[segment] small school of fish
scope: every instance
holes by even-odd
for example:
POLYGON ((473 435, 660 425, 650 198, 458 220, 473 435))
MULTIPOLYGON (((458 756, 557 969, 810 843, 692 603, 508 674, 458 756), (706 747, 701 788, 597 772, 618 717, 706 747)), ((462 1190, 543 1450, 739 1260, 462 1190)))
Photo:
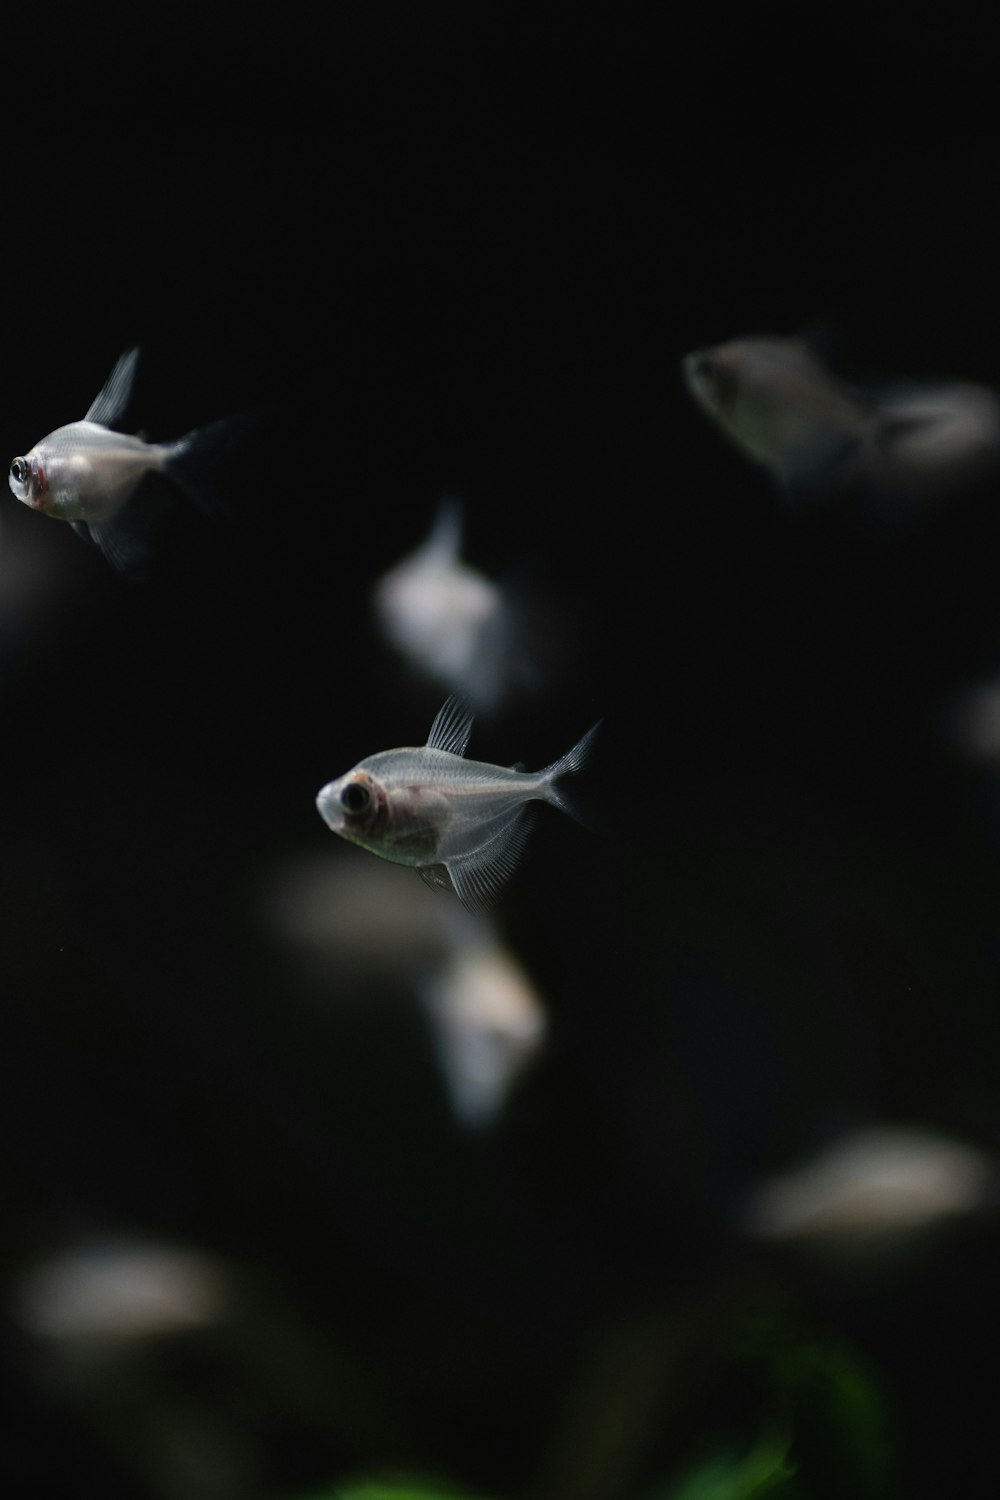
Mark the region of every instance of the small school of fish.
MULTIPOLYGON (((376 601, 387 635, 425 671, 457 690, 442 708, 423 749, 380 752, 320 791, 317 801, 322 816, 335 832, 391 861, 415 867, 428 884, 453 889, 471 911, 491 905, 518 861, 530 824, 529 802, 539 800, 573 811, 557 783, 583 766, 597 726, 561 759, 537 774, 463 760, 475 706, 495 708, 508 679, 527 669, 512 641, 509 612, 499 589, 460 561, 461 519, 456 502, 444 502, 430 536, 416 556, 391 569, 375 586, 376 601)), ((219 507, 199 476, 200 463, 232 432, 239 419, 226 419, 163 444, 121 430, 133 398, 140 349, 132 347, 121 355, 82 419, 59 427, 10 462, 9 487, 17 499, 36 512, 65 522, 99 548, 117 571, 141 578, 169 495, 139 493, 147 478, 161 479, 211 512, 219 507)))
MULTIPOLYGON (((439 1052, 458 1116, 471 1125, 492 1119, 511 1078, 539 1048, 545 1017, 532 988, 483 923, 520 861, 539 801, 578 817, 563 782, 585 768, 600 724, 596 724, 566 753, 537 773, 466 758, 475 711, 494 712, 514 681, 532 676, 525 639, 518 639, 505 593, 461 560, 461 511, 456 501, 444 501, 423 546, 375 580, 374 607, 387 640, 423 674, 452 691, 433 721, 426 745, 376 751, 322 788, 315 799, 321 818, 341 839, 420 875, 427 885, 453 892, 480 926, 445 942, 448 961, 429 970, 417 988, 437 1029, 439 1052)), ((685 356, 681 369, 691 397, 729 440, 789 493, 860 491, 875 496, 932 497, 1000 471, 1000 401, 990 389, 968 382, 854 384, 837 376, 803 338, 737 338, 685 356)), ((220 503, 200 469, 232 432, 238 419, 226 419, 160 444, 123 429, 133 399, 140 350, 123 352, 82 419, 57 428, 10 462, 9 485, 16 498, 35 512, 67 522, 122 573, 141 577, 157 539, 158 517, 181 495, 218 518, 220 503)), ((794 1232, 791 1190, 763 1188, 747 1227, 762 1234, 794 1232)))

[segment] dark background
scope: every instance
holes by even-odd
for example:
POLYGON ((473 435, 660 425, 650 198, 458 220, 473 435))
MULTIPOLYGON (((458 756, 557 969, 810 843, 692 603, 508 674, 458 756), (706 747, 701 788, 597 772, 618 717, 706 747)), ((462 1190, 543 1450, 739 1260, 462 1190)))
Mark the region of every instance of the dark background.
MULTIPOLYGON (((98 33, 83 21, 18 41, 7 85, 3 451, 11 456, 84 411, 123 347, 143 346, 138 404, 151 439, 250 408, 262 417, 235 484, 238 520, 219 534, 191 519, 147 585, 128 584, 68 529, 8 501, 0 507, 0 1003, 4 1270, 10 1283, 39 1259, 91 1234, 134 1233, 211 1251, 244 1287, 242 1319, 98 1378, 60 1376, 9 1319, 1 1467, 9 1493, 275 1499, 389 1467, 508 1496, 645 1496, 713 1442, 753 1440, 771 1399, 733 1370, 729 1332, 750 1309, 849 1350, 880 1395, 898 1494, 965 1493, 993 1458, 996 1224, 988 1215, 884 1272, 848 1273, 748 1250, 730 1228, 741 1189, 856 1124, 909 1120, 996 1149, 999 835, 995 774, 962 761, 946 731, 954 694, 1000 667, 999 519, 987 494, 879 525, 836 505, 796 511, 711 428, 683 391, 679 361, 691 348, 739 334, 818 328, 857 369, 997 383, 995 139, 954 105, 988 98, 980 41, 953 14, 930 36, 845 10, 804 23, 784 7, 654 22, 646 9, 382 7, 308 21, 297 13, 220 23, 184 10, 98 33), (467 556, 490 577, 518 579, 545 608, 553 671, 543 693, 475 731, 474 753, 541 766, 605 717, 589 785, 603 832, 544 817, 498 921, 550 1008, 550 1048, 491 1133, 469 1137, 451 1120, 422 1020, 403 994, 326 1005, 262 924, 260 891, 281 861, 332 849, 312 800, 321 785, 369 752, 423 737, 442 694, 409 678, 375 634, 371 583, 421 540, 444 493, 465 498, 467 556)), ((806 1494, 842 1494, 861 1483, 835 1441, 795 1431, 806 1494)))

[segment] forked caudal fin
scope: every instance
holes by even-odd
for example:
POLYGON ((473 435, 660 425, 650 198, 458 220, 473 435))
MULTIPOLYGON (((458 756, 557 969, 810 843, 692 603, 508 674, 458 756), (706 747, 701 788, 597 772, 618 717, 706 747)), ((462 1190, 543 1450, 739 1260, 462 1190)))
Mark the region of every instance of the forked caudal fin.
POLYGON ((195 429, 166 447, 166 471, 173 482, 211 518, 217 521, 227 521, 234 518, 234 506, 230 496, 232 463, 241 456, 248 439, 254 435, 257 425, 256 413, 248 412, 224 418, 195 429))
POLYGON ((589 757, 594 740, 604 720, 599 720, 577 743, 572 749, 545 769, 543 773, 547 783, 545 795, 549 802, 582 823, 587 822, 563 789, 556 785, 561 779, 582 769, 589 757))

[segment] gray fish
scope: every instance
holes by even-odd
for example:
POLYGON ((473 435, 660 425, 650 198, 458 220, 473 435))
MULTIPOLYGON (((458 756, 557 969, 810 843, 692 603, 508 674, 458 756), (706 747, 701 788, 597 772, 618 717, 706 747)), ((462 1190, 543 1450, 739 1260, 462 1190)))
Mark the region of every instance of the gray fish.
POLYGON ((205 491, 192 478, 188 460, 215 446, 230 424, 223 421, 169 443, 148 443, 143 437, 112 430, 122 419, 131 398, 140 350, 133 348, 123 353, 82 420, 60 427, 34 445, 26 455, 13 458, 9 473, 9 485, 16 498, 41 514, 69 522, 77 532, 95 543, 114 566, 125 572, 141 572, 152 537, 162 519, 163 496, 149 496, 149 504, 133 510, 127 504, 143 478, 150 473, 165 475, 203 505, 211 503, 205 491))
POLYGON ((532 801, 546 801, 576 817, 575 811, 558 784, 563 777, 582 769, 600 725, 595 725, 566 755, 537 773, 464 759, 474 716, 466 699, 453 694, 437 713, 426 746, 394 749, 369 756, 344 775, 322 788, 316 800, 321 815, 334 832, 389 861, 414 867, 428 884, 453 889, 467 908, 478 912, 491 906, 518 863, 530 829, 532 801))
POLYGON ((737 339, 689 354, 683 362, 683 375, 694 399, 740 449, 771 472, 784 488, 837 486, 859 481, 873 491, 889 494, 933 495, 970 482, 1000 465, 1000 403, 990 389, 969 382, 925 383, 900 382, 864 388, 841 381, 801 340, 762 337, 737 339))

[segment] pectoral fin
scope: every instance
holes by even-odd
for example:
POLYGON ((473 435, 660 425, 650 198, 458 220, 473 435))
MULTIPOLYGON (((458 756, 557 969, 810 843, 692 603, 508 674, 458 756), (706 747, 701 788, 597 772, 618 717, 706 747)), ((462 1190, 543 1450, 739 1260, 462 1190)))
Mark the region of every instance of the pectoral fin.
POLYGON ((506 818, 486 842, 468 853, 450 858, 446 864, 454 890, 468 910, 477 913, 489 909, 496 901, 503 887, 514 872, 521 857, 534 820, 533 809, 523 803, 506 818))
POLYGON ((175 504, 174 497, 156 482, 157 476, 145 476, 141 486, 141 493, 127 500, 114 514, 99 522, 73 522, 73 529, 94 544, 117 571, 131 578, 144 580, 153 571, 156 556, 168 540, 175 504))

